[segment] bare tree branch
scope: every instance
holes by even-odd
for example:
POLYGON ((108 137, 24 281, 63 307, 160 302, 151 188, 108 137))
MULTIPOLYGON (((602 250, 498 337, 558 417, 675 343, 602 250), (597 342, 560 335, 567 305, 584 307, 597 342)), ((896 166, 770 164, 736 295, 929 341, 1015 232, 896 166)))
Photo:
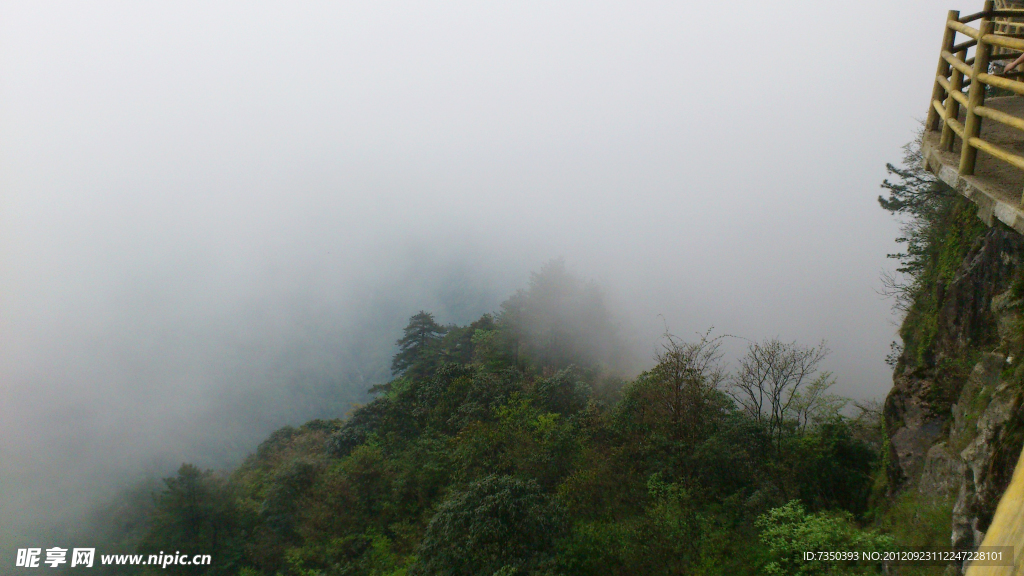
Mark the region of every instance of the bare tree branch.
POLYGON ((812 412, 818 408, 825 399, 833 400, 824 393, 831 384, 830 375, 826 374, 823 379, 813 380, 814 375, 818 373, 820 362, 830 353, 824 341, 813 347, 783 342, 776 337, 765 341, 751 343, 745 356, 740 360, 738 370, 730 382, 727 392, 754 421, 765 427, 779 449, 787 421, 792 420, 799 425, 807 423, 812 412), (801 396, 801 391, 813 382, 807 394, 801 396))

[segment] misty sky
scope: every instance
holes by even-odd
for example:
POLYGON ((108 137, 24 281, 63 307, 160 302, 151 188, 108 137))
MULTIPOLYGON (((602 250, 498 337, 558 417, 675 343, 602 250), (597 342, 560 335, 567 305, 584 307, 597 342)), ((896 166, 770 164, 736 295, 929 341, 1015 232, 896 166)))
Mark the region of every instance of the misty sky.
MULTIPOLYGON (((841 394, 884 398, 892 377, 883 360, 896 333, 890 304, 875 293, 898 226, 875 202, 887 162, 897 162, 926 110, 946 6, 924 1, 542 2, 10 2, 0 5, 0 478, 0 517, 56 514, 69 497, 107 482, 102 470, 130 470, 155 452, 217 462, 194 444, 233 417, 253 418, 272 428, 325 407, 225 417, 222 407, 257 390, 287 390, 308 375, 349 374, 363 360, 388 353, 359 342, 392 342, 398 332, 360 333, 397 325, 421 307, 457 323, 494 308, 546 261, 562 256, 572 270, 601 284, 643 350, 666 326, 683 337, 714 326, 717 333, 829 343, 841 394)), ((979 1, 957 7, 973 13, 979 1)))

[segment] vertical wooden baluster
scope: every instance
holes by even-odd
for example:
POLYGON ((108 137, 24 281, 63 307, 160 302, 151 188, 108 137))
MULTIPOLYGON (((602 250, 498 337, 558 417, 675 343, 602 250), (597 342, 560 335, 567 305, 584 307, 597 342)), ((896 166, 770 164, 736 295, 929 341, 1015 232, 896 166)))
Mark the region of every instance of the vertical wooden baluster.
MULTIPOLYGON (((959 114, 960 106, 959 102, 951 96, 953 91, 960 92, 963 84, 964 74, 960 71, 954 68, 951 71, 950 83, 951 87, 951 93, 946 100, 945 108, 946 118, 953 119, 957 119, 959 114)), ((954 145, 954 133, 951 126, 947 123, 944 123, 942 130, 940 145, 942 149, 948 150, 952 150, 954 145)), ((966 61, 967 57, 967 49, 957 52, 956 56, 962 61, 966 61)))
POLYGON ((954 45, 955 37, 956 32, 948 26, 948 22, 951 20, 955 21, 959 19, 959 11, 955 10, 950 10, 947 14, 947 24, 944 31, 934 86, 932 96, 929 104, 926 122, 926 129, 932 131, 938 130, 940 117, 932 102, 937 101, 942 102, 945 91, 937 79, 940 76, 945 77, 949 75, 950 71, 950 67, 948 63, 942 56, 942 51, 951 51, 954 45))
MULTIPOLYGON (((980 33, 975 55, 975 59, 969 93, 959 169, 959 173, 963 175, 973 175, 977 156, 977 149, 970 144, 970 140, 979 136, 981 129, 981 119, 974 111, 976 107, 983 105, 985 95, 986 85, 978 79, 980 74, 988 72, 989 58, 992 46, 985 41, 985 35, 992 34, 993 24, 988 16, 982 19, 979 27, 980 33)), ((988 0, 985 4, 986 11, 990 13, 992 1, 988 0)))

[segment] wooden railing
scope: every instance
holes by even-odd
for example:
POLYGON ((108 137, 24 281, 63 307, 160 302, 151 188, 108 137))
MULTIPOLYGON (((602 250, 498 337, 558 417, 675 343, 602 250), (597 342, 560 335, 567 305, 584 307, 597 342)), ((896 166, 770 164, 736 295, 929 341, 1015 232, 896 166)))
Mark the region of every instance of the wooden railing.
POLYGON ((926 123, 926 130, 937 131, 941 129, 940 146, 947 151, 953 150, 956 137, 961 140, 961 153, 959 161, 959 174, 973 175, 979 150, 1024 171, 1024 157, 996 145, 980 137, 982 119, 988 119, 1024 131, 1024 119, 984 105, 987 90, 991 86, 1024 96, 1024 82, 1013 79, 1022 73, 992 74, 989 69, 990 63, 1001 60, 1014 60, 1024 49, 1024 38, 994 33, 994 19, 1024 17, 1024 10, 993 10, 992 1, 987 0, 983 11, 963 17, 956 11, 948 11, 936 77, 926 123), (963 124, 958 120, 962 109, 965 113, 963 124), (974 56, 968 59, 968 50, 974 48, 974 56), (957 34, 966 38, 957 44, 957 34), (967 25, 978 20, 977 28, 967 25))

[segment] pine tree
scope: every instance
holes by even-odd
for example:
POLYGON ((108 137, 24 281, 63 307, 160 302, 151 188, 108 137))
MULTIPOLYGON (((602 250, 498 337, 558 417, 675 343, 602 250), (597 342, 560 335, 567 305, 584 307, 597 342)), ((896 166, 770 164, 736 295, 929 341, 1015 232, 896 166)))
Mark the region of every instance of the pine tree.
POLYGON ((445 328, 437 323, 432 314, 422 310, 410 318, 409 323, 404 330, 404 336, 395 343, 399 346, 399 351, 394 355, 391 368, 394 374, 407 374, 415 377, 424 375, 432 369, 436 354, 431 354, 445 333, 445 328))

